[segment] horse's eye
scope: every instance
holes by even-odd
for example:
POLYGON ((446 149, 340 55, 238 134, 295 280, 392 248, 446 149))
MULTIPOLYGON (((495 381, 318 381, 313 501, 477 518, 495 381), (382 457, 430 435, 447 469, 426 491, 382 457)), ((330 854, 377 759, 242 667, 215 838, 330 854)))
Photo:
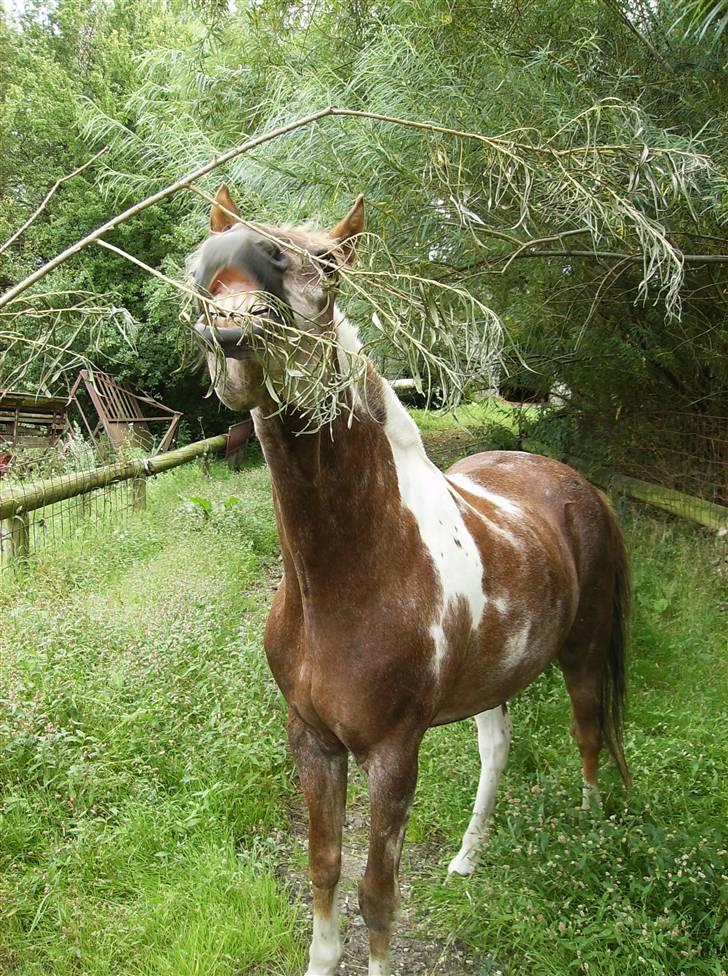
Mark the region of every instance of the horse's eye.
POLYGON ((334 274, 338 270, 338 266, 331 251, 325 251, 317 252, 314 256, 325 275, 330 276, 334 274))
POLYGON ((272 263, 282 270, 287 266, 287 258, 285 252, 276 244, 272 241, 266 241, 264 245, 263 245, 272 263))

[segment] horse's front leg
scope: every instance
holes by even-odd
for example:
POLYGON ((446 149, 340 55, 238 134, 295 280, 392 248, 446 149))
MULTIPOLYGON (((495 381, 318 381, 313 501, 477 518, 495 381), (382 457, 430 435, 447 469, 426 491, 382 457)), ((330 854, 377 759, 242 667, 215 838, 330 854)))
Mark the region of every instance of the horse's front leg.
POLYGON ((370 830, 367 866, 359 888, 359 900, 361 911, 369 931, 369 976, 387 976, 390 972, 390 948, 393 926, 399 905, 399 864, 411 804, 417 782, 418 753, 421 736, 417 735, 382 746, 368 755, 363 765, 368 777, 370 801, 370 830))
POLYGON ((296 763, 309 814, 309 868, 313 889, 313 933, 306 976, 333 976, 341 959, 342 945, 339 930, 337 898, 337 887, 340 875, 342 835, 346 799, 348 754, 345 748, 333 740, 324 740, 302 721, 292 708, 289 713, 288 731, 290 747, 296 763))

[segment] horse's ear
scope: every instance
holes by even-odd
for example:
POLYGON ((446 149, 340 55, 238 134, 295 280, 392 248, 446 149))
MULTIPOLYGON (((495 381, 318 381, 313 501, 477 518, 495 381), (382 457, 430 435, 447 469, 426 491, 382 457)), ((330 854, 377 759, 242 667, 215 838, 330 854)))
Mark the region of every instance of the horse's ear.
POLYGON ((348 214, 329 232, 331 237, 341 244, 348 262, 352 261, 355 253, 356 238, 363 232, 365 222, 364 197, 360 194, 348 214))
POLYGON ((231 196, 226 184, 221 184, 215 196, 215 203, 212 208, 210 218, 210 228, 213 233, 220 233, 230 228, 237 222, 236 218, 240 217, 240 213, 231 196))

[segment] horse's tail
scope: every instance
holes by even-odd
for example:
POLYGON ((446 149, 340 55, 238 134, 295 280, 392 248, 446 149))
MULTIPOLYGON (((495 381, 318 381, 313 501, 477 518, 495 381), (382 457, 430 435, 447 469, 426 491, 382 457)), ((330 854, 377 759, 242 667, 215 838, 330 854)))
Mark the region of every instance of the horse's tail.
POLYGON ((626 788, 631 786, 631 777, 624 755, 622 736, 626 696, 626 669, 631 603, 631 592, 629 563, 623 537, 616 514, 608 500, 603 496, 608 521, 611 547, 615 564, 615 575, 613 596, 611 630, 607 657, 602 676, 600 723, 602 738, 614 760, 626 788))

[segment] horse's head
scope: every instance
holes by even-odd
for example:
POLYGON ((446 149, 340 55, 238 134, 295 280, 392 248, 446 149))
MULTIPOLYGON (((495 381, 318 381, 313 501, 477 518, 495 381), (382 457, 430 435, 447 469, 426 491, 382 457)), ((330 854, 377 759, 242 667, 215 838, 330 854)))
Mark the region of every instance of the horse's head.
POLYGON ((363 200, 360 196, 346 217, 328 232, 302 228, 279 227, 243 222, 225 184, 218 191, 211 213, 210 235, 193 257, 192 275, 200 296, 214 302, 214 311, 207 304, 195 328, 207 345, 206 358, 215 389, 223 404, 239 412, 261 404, 265 396, 266 376, 275 383, 275 371, 284 361, 287 369, 298 361, 308 369, 321 346, 320 337, 333 333, 334 303, 339 269, 353 258, 356 236, 362 233, 364 222, 363 200))

